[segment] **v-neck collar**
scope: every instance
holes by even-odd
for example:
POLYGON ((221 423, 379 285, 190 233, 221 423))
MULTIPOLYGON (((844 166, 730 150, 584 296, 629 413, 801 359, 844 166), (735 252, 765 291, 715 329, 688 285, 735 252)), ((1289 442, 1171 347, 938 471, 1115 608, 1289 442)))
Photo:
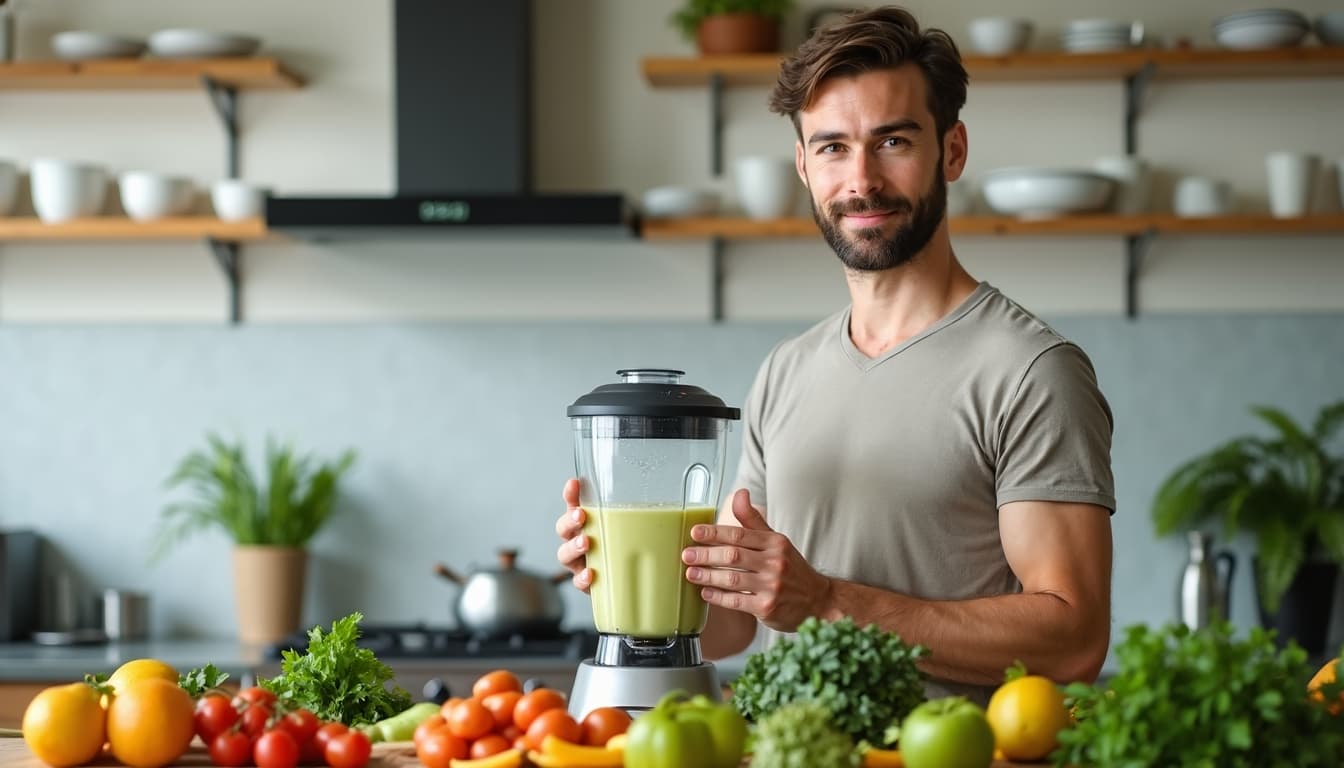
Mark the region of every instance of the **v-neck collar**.
POLYGON ((860 371, 869 371, 923 340, 956 322, 973 310, 979 303, 996 291, 989 283, 981 281, 970 295, 956 308, 924 330, 874 358, 870 358, 856 347, 849 332, 852 310, 852 304, 843 312, 838 325, 838 332, 844 353, 860 371))

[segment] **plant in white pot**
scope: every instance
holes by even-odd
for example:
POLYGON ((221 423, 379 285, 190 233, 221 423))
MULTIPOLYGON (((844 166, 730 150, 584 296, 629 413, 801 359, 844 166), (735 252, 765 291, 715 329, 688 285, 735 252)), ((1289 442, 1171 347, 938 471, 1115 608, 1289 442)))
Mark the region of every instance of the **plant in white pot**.
POLYGON ((292 447, 267 439, 264 487, 254 477, 241 444, 230 444, 211 433, 207 450, 190 452, 167 480, 168 487, 187 486, 195 498, 170 504, 163 509, 154 558, 160 557, 176 542, 202 529, 219 528, 234 541, 233 559, 239 638, 246 644, 270 644, 300 628, 308 543, 330 518, 338 498, 340 478, 356 459, 351 449, 332 462, 318 464, 311 456, 297 456, 292 447))

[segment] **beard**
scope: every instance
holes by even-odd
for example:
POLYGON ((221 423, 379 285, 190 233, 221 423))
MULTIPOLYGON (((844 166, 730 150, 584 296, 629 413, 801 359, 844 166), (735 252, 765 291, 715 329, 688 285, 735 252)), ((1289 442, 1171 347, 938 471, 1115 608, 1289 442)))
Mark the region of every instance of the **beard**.
POLYGON ((815 199, 809 196, 813 216, 827 242, 845 266, 852 270, 868 272, 892 269, 910 262, 929 242, 937 230, 946 212, 947 188, 940 160, 933 182, 927 192, 914 203, 900 195, 876 195, 864 198, 852 198, 830 204, 822 216, 815 199), (892 212, 909 217, 888 238, 880 227, 870 227, 847 233, 841 226, 841 218, 847 214, 861 214, 871 212, 892 212))

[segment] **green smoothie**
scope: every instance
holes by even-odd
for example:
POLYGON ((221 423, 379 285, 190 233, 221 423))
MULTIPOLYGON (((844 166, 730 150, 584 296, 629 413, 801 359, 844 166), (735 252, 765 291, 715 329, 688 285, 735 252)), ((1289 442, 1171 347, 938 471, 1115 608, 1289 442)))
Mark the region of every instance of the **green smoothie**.
POLYGON ((584 533, 591 538, 587 564, 594 574, 590 590, 596 627, 599 632, 650 638, 662 638, 682 634, 699 634, 706 621, 707 605, 700 595, 700 587, 687 581, 681 555, 683 549, 692 544, 690 532, 693 525, 714 523, 716 510, 711 507, 694 508, 643 506, 587 509, 584 533))

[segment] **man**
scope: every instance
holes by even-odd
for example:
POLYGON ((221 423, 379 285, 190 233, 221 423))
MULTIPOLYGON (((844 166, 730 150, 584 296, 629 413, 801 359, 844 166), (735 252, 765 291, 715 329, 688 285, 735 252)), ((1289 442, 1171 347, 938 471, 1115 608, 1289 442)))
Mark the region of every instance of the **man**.
MULTIPOLYGON (((1106 654, 1110 631, 1111 512, 1114 504, 1110 459, 1111 415, 1086 354, 997 290, 970 277, 952 251, 946 215, 946 183, 960 177, 967 159, 967 132, 958 118, 968 80, 954 44, 941 30, 921 31, 911 14, 890 6, 865 12, 818 32, 784 63, 770 103, 773 111, 790 116, 797 131, 796 166, 822 232, 844 267, 852 305, 770 352, 745 403, 745 435, 734 493, 714 526, 696 526, 682 560, 711 608, 702 643, 711 659, 745 650, 761 623, 772 633, 791 632, 808 615, 876 624, 932 651, 923 663, 932 696, 960 692, 983 702, 1014 660, 1058 681, 1095 680, 1106 654)), ((557 555, 582 590, 591 584, 575 480, 563 493, 571 510, 556 525, 563 542, 557 555)))

